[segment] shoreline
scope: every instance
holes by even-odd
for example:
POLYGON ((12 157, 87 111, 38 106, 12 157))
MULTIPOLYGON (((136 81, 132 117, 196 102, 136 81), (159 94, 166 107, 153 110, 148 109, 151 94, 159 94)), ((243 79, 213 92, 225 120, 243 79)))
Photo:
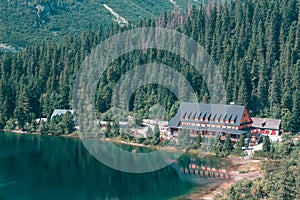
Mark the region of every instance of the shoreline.
MULTIPOLYGON (((175 200, 192 199, 214 200, 216 194, 223 194, 225 190, 229 189, 231 185, 232 185, 238 182, 245 179, 254 180, 261 177, 261 166, 262 160, 257 160, 247 159, 239 157, 225 157, 232 162, 232 166, 230 168, 232 172, 233 178, 225 182, 218 182, 205 185, 196 186, 193 190, 186 194, 179 197, 172 198, 175 200), (256 164, 255 168, 250 168, 256 164)), ((111 142, 119 144, 123 144, 135 147, 140 147, 155 150, 164 150, 168 152, 181 153, 183 154, 196 155, 200 152, 194 149, 187 150, 189 151, 184 151, 180 150, 175 147, 163 147, 158 145, 154 146, 125 141, 118 138, 97 138, 93 137, 92 140, 100 140, 104 142, 111 142)), ((44 135, 46 136, 50 136, 67 138, 78 139, 83 139, 79 134, 75 132, 68 135, 44 135)), ((43 135, 36 132, 31 133, 8 130, 1 130, 0 132, 17 134, 34 135, 43 135)), ((213 154, 209 154, 206 156, 212 156, 216 158, 224 159, 224 157, 218 157, 213 154)))
MULTIPOLYGON (((159 145, 151 146, 153 145, 146 145, 138 143, 125 141, 119 138, 96 138, 98 137, 85 138, 81 136, 80 136, 76 131, 68 135, 52 135, 45 134, 45 136, 61 137, 65 138, 80 139, 86 139, 99 140, 105 142, 111 142, 119 144, 123 144, 136 147, 140 147, 155 150, 163 150, 172 153, 180 153, 185 154, 196 155, 200 153, 196 150, 198 149, 188 149, 187 151, 183 149, 184 150, 177 149, 176 147, 170 146, 166 146, 166 147, 159 145)), ((0 132, 9 133, 19 134, 30 135, 43 135, 37 132, 33 132, 29 133, 24 131, 8 130, 0 130, 0 132)), ((213 154, 209 153, 205 156, 216 156, 213 154)))
POLYGON ((0 132, 9 133, 21 134, 30 135, 41 135, 41 134, 37 132, 33 132, 29 133, 25 131, 15 130, 0 130, 0 132))
POLYGON ((233 164, 231 168, 233 173, 233 178, 229 180, 226 182, 219 182, 211 184, 209 184, 206 186, 201 186, 197 187, 189 193, 185 195, 178 197, 177 197, 172 200, 191 200, 195 199, 200 200, 218 200, 214 197, 217 195, 224 195, 224 192, 229 189, 232 185, 240 181, 247 179, 253 181, 261 177, 262 176, 261 167, 263 161, 259 160, 246 159, 240 158, 229 158, 231 157, 227 158, 232 161, 232 165, 233 164), (247 173, 241 173, 246 169, 247 173))

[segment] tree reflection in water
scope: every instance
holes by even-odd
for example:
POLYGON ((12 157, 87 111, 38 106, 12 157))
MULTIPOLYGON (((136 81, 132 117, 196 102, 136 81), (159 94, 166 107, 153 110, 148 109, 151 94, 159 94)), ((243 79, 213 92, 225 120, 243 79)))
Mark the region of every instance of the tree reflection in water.
MULTIPOLYGON (((0 199, 14 199, 18 198, 39 199, 91 199, 95 198, 100 199, 114 198, 119 199, 167 199, 185 194, 197 186, 192 182, 182 180, 179 173, 171 166, 166 167, 158 171, 140 174, 133 174, 121 172, 110 168, 102 164, 88 153, 79 139, 66 138, 49 136, 29 135, 19 135, 8 133, 0 133, 0 199)), ((186 166, 191 162, 204 162, 184 155, 178 162, 179 166, 182 165, 186 166)), ((144 151, 141 147, 137 151, 144 151)))

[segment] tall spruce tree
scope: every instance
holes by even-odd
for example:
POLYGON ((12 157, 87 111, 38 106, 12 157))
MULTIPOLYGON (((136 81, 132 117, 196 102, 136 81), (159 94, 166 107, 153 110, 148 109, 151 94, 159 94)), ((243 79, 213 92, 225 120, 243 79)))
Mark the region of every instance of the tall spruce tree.
POLYGON ((222 148, 222 152, 226 155, 228 155, 232 152, 233 148, 233 145, 231 139, 230 134, 227 134, 226 137, 225 141, 222 148))

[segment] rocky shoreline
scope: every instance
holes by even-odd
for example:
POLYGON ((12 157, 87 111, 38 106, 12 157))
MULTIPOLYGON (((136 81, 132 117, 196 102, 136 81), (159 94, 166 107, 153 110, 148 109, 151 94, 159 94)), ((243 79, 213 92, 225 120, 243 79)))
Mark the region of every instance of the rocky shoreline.
POLYGON ((224 182, 219 182, 207 185, 208 186, 201 186, 192 191, 188 194, 184 195, 180 197, 174 198, 174 200, 217 200, 216 196, 218 195, 223 196, 225 191, 229 189, 231 186, 237 182, 245 179, 252 180, 252 181, 262 176, 261 170, 261 166, 262 162, 260 160, 256 160, 240 158, 228 158, 232 161, 232 165, 231 169, 233 173, 233 176, 231 180, 224 182))

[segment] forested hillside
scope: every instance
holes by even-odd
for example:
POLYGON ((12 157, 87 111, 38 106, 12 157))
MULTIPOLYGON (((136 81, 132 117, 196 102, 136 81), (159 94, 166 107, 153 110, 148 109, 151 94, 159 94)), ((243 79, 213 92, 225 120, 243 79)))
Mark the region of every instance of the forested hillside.
MULTIPOLYGON (((139 19, 140 18, 151 17, 155 17, 164 12, 172 10, 174 8, 174 4, 168 0, 153 0, 149 1, 137 0, 58 0, 3 0, 0 5, 0 43, 6 43, 10 45, 24 47, 29 44, 36 43, 48 40, 60 41, 61 39, 69 34, 73 35, 76 34, 80 35, 84 30, 98 30, 100 26, 106 26, 117 20, 103 5, 104 3, 130 23, 139 19)), ((188 0, 182 0, 177 2, 176 6, 186 10, 188 4, 188 0)), ((196 5, 200 4, 198 1, 192 1, 196 5)))
MULTIPOLYGON (((284 140, 279 144, 265 145, 267 143, 264 143, 265 148, 260 152, 260 156, 255 157, 258 158, 263 159, 262 173, 261 177, 253 181, 245 179, 236 183, 229 188, 224 194, 216 196, 216 199, 225 200, 229 199, 232 200, 236 200, 245 199, 249 200, 268 199, 279 199, 283 200, 292 199, 299 199, 300 197, 299 163, 300 159, 299 155, 300 151, 300 143, 293 138, 290 134, 285 134, 282 139, 284 140), (261 157, 259 157, 263 155, 264 159, 261 157)), ((258 154, 258 150, 255 154, 258 154)))
MULTIPOLYGON (((272 1, 264 0, 257 1, 253 0, 242 1, 237 0, 223 4, 195 7, 190 6, 185 12, 177 10, 168 14, 163 14, 157 19, 148 19, 140 20, 135 26, 143 27, 152 26, 168 27, 182 32, 198 41, 211 55, 222 73, 227 93, 227 100, 246 106, 253 116, 283 118, 283 128, 288 131, 299 132, 300 120, 300 49, 299 45, 300 27, 299 0, 276 0, 272 1)), ((100 41, 129 27, 116 25, 112 25, 104 30, 100 28, 94 31, 87 31, 80 36, 70 35, 64 39, 64 42, 54 44, 47 42, 40 45, 34 45, 27 47, 24 51, 13 54, 7 53, 2 56, 0 63, 0 127, 4 127, 7 120, 14 118, 18 120, 24 119, 30 122, 36 117, 49 116, 54 108, 70 108, 70 102, 73 82, 75 74, 84 58, 100 41)), ((197 94, 199 99, 205 102, 209 101, 209 94, 201 77, 187 62, 170 53, 156 50, 148 50, 146 51, 135 51, 116 60, 106 72, 106 77, 99 84, 96 106, 99 113, 107 112, 110 107, 111 90, 121 75, 130 69, 141 64, 156 61, 175 68, 183 74, 192 85, 197 94)), ((158 102, 164 105, 169 114, 168 119, 176 110, 176 99, 169 90, 157 85, 148 85, 136 91, 130 105, 131 109, 137 116, 148 117, 150 107, 158 102)))

